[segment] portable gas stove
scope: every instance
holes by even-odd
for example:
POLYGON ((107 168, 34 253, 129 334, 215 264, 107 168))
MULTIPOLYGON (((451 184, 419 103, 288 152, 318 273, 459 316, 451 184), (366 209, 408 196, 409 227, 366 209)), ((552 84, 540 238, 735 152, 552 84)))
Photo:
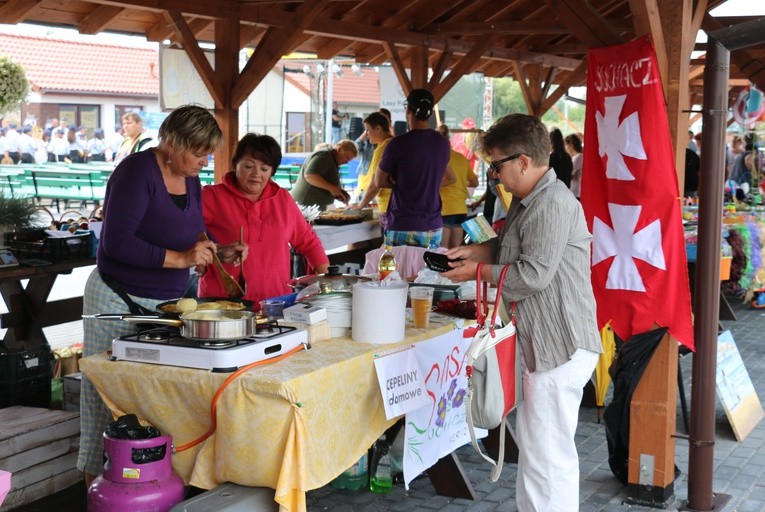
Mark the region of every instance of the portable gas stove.
POLYGON ((304 343, 309 349, 307 331, 293 327, 268 324, 258 325, 256 333, 246 338, 232 341, 217 341, 205 342, 188 339, 181 336, 178 329, 171 327, 157 327, 113 339, 111 360, 122 360, 211 370, 215 372, 232 372, 245 365, 272 358, 287 352, 304 343))

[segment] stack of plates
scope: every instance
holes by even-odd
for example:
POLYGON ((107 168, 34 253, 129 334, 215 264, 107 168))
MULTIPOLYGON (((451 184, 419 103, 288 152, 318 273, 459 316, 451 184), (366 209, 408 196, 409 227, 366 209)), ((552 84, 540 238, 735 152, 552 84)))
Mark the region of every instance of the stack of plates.
POLYGON ((351 324, 351 317, 352 302, 350 293, 332 293, 328 294, 320 294, 313 297, 309 301, 313 306, 322 307, 327 310, 327 319, 329 324, 331 337, 342 337, 347 335, 351 324))

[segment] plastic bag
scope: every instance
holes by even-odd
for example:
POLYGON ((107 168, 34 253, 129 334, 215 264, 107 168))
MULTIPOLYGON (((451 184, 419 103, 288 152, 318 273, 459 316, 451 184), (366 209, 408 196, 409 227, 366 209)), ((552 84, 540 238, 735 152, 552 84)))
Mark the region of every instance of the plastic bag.
POLYGON ((139 423, 137 416, 133 414, 121 416, 116 420, 108 425, 105 431, 106 435, 112 438, 119 439, 148 439, 162 436, 160 431, 152 426, 144 426, 139 423))

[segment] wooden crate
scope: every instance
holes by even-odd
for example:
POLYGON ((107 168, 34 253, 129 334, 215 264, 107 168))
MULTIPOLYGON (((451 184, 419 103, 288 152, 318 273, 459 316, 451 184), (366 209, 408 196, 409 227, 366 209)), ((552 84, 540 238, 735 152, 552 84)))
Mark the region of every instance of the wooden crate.
POLYGON ((74 484, 82 479, 82 475, 76 468, 79 445, 80 426, 78 413, 64 411, 17 406, 0 409, 0 423, 3 427, 0 431, 0 469, 11 472, 11 490, 4 502, 0 512, 6 511, 64 489, 74 484))
POLYGON ((63 387, 64 411, 79 412, 80 408, 80 396, 82 373, 78 372, 64 376, 63 381, 63 387))

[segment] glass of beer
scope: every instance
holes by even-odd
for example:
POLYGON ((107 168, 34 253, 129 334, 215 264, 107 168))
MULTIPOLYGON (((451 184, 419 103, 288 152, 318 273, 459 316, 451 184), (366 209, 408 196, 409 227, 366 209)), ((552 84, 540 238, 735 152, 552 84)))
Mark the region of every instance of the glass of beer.
POLYGON ((425 286, 414 286, 409 288, 409 292, 413 314, 413 326, 416 328, 425 328, 429 327, 429 319, 433 298, 434 288, 425 286))

